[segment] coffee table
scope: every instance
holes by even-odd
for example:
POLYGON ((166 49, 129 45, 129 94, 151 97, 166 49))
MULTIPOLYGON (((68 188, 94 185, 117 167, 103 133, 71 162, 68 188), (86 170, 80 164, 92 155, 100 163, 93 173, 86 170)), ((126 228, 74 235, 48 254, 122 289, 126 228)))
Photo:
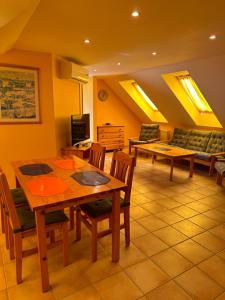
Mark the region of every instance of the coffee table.
POLYGON ((195 152, 188 150, 180 148, 176 148, 172 146, 158 143, 152 143, 150 144, 137 145, 133 146, 135 149, 135 161, 137 161, 137 158, 138 150, 143 150, 152 154, 152 162, 153 164, 157 156, 158 155, 164 157, 170 160, 171 162, 170 166, 171 166, 170 170, 170 174, 169 178, 171 182, 173 178, 173 172, 174 164, 176 160, 186 159, 186 158, 190 160, 189 178, 193 176, 194 164, 194 160, 195 152))

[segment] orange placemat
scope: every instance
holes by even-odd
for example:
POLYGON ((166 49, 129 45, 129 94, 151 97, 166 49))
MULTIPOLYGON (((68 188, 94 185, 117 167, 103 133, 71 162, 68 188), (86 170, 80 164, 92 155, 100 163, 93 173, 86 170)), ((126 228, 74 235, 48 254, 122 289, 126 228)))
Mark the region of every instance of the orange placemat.
POLYGON ((54 163, 57 167, 64 169, 71 170, 82 167, 83 166, 82 164, 75 161, 71 159, 63 159, 65 160, 61 159, 63 160, 55 160, 54 163))
POLYGON ((31 180, 27 182, 27 186, 32 194, 34 195, 41 196, 48 196, 60 194, 67 190, 68 189, 68 185, 61 179, 57 177, 43 176, 42 177, 36 178, 31 180))

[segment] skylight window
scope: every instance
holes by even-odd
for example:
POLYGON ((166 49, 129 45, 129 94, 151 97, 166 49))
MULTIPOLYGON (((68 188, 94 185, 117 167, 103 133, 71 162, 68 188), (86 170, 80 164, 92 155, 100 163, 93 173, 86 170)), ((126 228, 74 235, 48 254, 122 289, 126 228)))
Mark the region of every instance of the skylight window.
POLYGON ((156 106, 145 93, 139 85, 135 82, 133 82, 133 85, 138 92, 142 97, 151 107, 154 111, 158 111, 158 108, 156 106))
POLYGON ((189 100, 193 103, 198 110, 199 112, 204 113, 202 112, 212 113, 212 109, 211 109, 203 95, 199 89, 197 85, 191 77, 190 75, 186 75, 182 76, 177 76, 177 78, 180 83, 185 91, 187 95, 189 100))

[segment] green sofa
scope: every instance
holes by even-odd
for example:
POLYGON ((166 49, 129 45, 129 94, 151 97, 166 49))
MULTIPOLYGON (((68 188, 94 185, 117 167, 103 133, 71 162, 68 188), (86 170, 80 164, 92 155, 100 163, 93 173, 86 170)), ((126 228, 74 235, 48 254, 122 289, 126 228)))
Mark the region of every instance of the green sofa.
POLYGON ((196 162, 210 167, 209 170, 210 177, 213 173, 215 163, 218 157, 225 155, 225 132, 213 131, 187 130, 180 128, 175 128, 173 134, 172 139, 167 143, 173 146, 182 148, 192 150, 196 152, 195 161, 196 162))

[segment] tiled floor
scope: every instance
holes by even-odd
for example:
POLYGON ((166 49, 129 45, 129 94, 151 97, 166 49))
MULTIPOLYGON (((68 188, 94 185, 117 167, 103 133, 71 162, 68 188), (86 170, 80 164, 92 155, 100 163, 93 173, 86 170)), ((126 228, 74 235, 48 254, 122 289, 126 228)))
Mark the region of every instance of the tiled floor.
MULTIPOLYGON (((49 249, 49 260, 50 280, 52 288, 50 292, 44 294, 40 293, 40 284, 37 254, 23 259, 23 283, 16 286, 15 277, 15 262, 9 260, 8 255, 4 247, 4 237, 0 235, 0 300, 20 300, 32 299, 55 300, 63 299, 67 300, 78 299, 93 300, 98 299, 109 300, 158 299, 162 300, 179 299, 225 299, 225 188, 217 186, 214 178, 208 177, 207 171, 197 168, 193 178, 188 178, 188 167, 184 165, 178 165, 174 171, 174 181, 169 183, 169 165, 164 161, 157 161, 153 166, 150 159, 142 155, 138 160, 134 175, 131 204, 131 244, 129 248, 124 248, 124 233, 121 231, 121 258, 118 264, 111 263, 111 237, 107 236, 99 241, 98 252, 98 262, 92 263, 90 259, 90 236, 84 227, 81 242, 74 242, 74 232, 70 232, 70 256, 71 264, 64 269, 62 265, 62 257, 60 248, 49 249)), ((35 243, 35 238, 28 239, 24 244, 26 248, 35 243)), ((106 172, 110 165, 110 154, 108 154, 106 162, 106 172)), ((107 223, 103 223, 100 227, 104 227, 107 223)))

